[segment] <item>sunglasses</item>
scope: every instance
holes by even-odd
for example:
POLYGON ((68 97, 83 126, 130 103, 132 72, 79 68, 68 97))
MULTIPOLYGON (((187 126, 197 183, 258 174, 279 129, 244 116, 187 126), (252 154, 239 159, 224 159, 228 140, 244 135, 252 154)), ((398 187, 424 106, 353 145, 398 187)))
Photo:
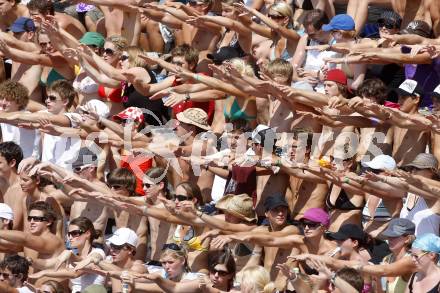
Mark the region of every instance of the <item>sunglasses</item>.
POLYGON ((176 195, 175 194, 174 199, 180 202, 183 201, 189 200, 189 197, 188 197, 184 195, 176 195))
POLYGON ((226 271, 223 271, 215 269, 211 269, 210 272, 211 273, 214 275, 217 274, 222 277, 226 276, 230 273, 226 271))
POLYGON ((48 95, 46 98, 46 100, 49 100, 53 102, 58 100, 61 101, 61 99, 58 99, 58 97, 52 95, 48 95))
POLYGON ((205 4, 204 2, 190 1, 187 3, 191 6, 199 6, 205 4))
POLYGON ((67 233, 68 237, 73 238, 79 237, 80 236, 84 234, 85 232, 81 230, 74 230, 70 231, 67 233))
POLYGON ((282 15, 273 15, 269 14, 268 17, 271 19, 280 20, 286 17, 282 15))
POLYGON ((28 222, 33 222, 31 221, 37 222, 41 222, 48 221, 48 219, 46 217, 42 216, 43 217, 35 216, 28 216, 27 218, 28 222))
POLYGON ((92 165, 82 165, 84 166, 74 167, 73 170, 76 174, 77 173, 78 173, 91 166, 92 165))
POLYGON ((174 243, 167 243, 163 245, 162 250, 162 251, 168 249, 176 251, 181 251, 181 247, 178 245, 174 243))
POLYGON ((104 51, 103 52, 108 55, 110 55, 110 56, 114 54, 116 52, 112 49, 108 48, 104 48, 104 51))
POLYGON ((307 227, 311 229, 315 229, 321 226, 321 223, 314 222, 308 221, 303 221, 299 223, 304 227, 307 227))
POLYGON ((120 251, 124 249, 126 249, 124 250, 128 249, 126 245, 120 245, 110 244, 110 249, 114 251, 120 251))
POLYGON ((123 55, 120 57, 120 61, 124 61, 129 59, 129 56, 125 55, 123 55))
POLYGON ((145 188, 149 188, 153 186, 155 184, 143 183, 143 187, 145 188))

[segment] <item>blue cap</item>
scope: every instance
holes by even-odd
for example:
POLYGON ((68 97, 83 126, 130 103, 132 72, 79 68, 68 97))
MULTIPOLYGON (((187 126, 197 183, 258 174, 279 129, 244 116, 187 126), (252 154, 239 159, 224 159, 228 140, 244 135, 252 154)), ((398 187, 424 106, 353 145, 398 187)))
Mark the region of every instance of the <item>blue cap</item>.
POLYGON ((432 233, 428 233, 419 237, 413 242, 412 247, 413 248, 419 249, 428 252, 440 253, 440 237, 432 233))
POLYGON ((20 17, 14 21, 14 23, 10 26, 9 30, 15 33, 28 32, 34 32, 36 29, 35 25, 32 19, 31 18, 23 17, 20 17))
POLYGON ((337 30, 350 31, 355 29, 355 23, 352 17, 346 14, 340 14, 335 16, 331 19, 331 20, 329 24, 325 25, 322 26, 322 30, 328 32, 328 31, 337 30))

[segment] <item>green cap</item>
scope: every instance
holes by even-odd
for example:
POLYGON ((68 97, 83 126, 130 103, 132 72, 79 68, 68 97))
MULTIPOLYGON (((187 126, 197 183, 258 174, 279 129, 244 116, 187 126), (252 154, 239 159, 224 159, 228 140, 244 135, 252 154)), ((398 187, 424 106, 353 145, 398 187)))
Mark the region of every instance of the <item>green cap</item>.
POLYGON ((85 45, 94 45, 100 48, 101 48, 104 46, 105 40, 103 36, 99 33, 95 32, 86 32, 79 41, 81 43, 85 45))

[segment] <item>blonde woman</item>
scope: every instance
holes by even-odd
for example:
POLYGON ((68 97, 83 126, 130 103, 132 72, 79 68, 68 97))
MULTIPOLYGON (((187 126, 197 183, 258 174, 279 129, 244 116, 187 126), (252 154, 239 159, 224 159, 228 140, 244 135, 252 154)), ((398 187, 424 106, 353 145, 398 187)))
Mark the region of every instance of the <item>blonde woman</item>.
POLYGON ((242 271, 241 276, 241 293, 272 293, 276 291, 275 285, 270 279, 270 275, 264 267, 260 266, 249 266, 242 271))

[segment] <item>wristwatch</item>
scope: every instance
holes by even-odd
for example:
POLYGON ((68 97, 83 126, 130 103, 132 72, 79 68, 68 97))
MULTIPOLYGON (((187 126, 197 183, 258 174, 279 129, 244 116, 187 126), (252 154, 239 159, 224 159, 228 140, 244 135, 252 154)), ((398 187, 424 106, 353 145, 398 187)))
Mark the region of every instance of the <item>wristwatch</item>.
POLYGON ((185 96, 185 102, 189 101, 190 99, 190 95, 188 92, 185 96))

